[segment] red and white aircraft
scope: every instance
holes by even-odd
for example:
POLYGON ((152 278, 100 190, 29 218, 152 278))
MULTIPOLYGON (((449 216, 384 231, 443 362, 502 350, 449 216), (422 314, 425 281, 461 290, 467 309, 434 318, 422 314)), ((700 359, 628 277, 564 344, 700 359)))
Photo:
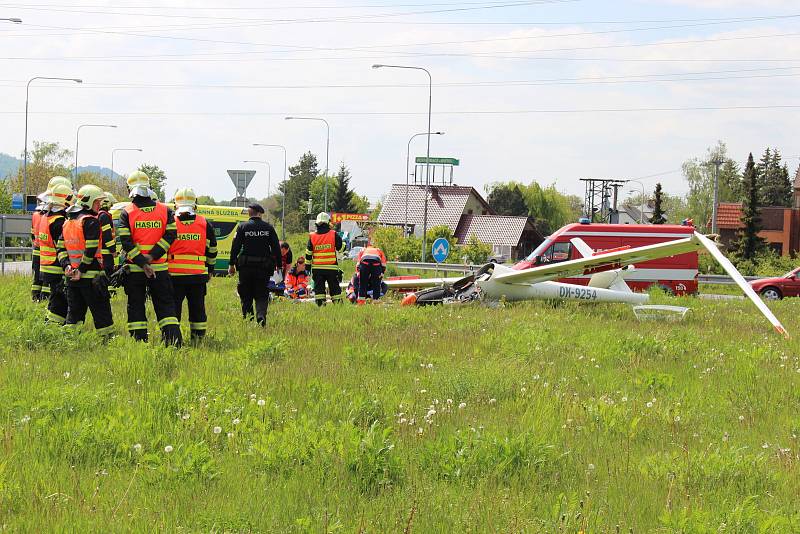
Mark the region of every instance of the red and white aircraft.
MULTIPOLYGON (((388 281, 389 288, 430 288, 436 286, 453 289, 449 300, 459 301, 459 293, 492 301, 517 301, 538 299, 628 303, 638 305, 646 303, 650 297, 645 293, 634 293, 624 281, 625 273, 635 268, 635 264, 666 257, 698 251, 710 253, 779 333, 788 338, 788 334, 780 322, 733 265, 708 237, 695 232, 691 237, 639 247, 596 252, 578 238, 571 241, 584 257, 553 264, 542 265, 522 270, 515 270, 507 266, 488 264, 471 277, 388 281), (588 286, 561 283, 553 281, 578 275, 592 275, 588 286)), ((433 301, 425 301, 425 290, 405 298, 403 304, 423 304, 444 301, 437 296, 433 301)))

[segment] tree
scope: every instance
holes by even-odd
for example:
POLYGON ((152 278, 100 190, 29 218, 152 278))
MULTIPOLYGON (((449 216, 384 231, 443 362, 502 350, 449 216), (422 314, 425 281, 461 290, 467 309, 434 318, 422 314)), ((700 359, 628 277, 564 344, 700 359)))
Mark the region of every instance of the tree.
MULTIPOLYGON (((312 200, 312 216, 316 216, 317 213, 324 211, 325 187, 326 180, 328 185, 328 211, 331 212, 332 201, 332 197, 336 189, 336 178, 333 176, 326 177, 323 173, 312 181, 309 188, 309 195, 312 200)), ((304 205, 307 211, 307 203, 304 205)))
POLYGON ((654 194, 654 209, 653 214, 649 219, 651 224, 657 225, 661 225, 667 222, 663 208, 663 195, 661 183, 657 183, 654 194))
POLYGON ((197 204, 200 205, 217 205, 217 203, 215 199, 211 196, 205 195, 200 195, 198 196, 197 197, 197 204))
POLYGON ((793 186, 789 177, 788 167, 782 163, 782 158, 778 148, 771 151, 768 147, 757 166, 759 194, 759 201, 761 206, 782 206, 787 207, 791 206, 792 200, 793 186))
MULTIPOLYGON (((282 209, 285 195, 286 225, 286 232, 302 232, 307 230, 306 220, 307 204, 312 182, 319 176, 318 165, 316 156, 310 152, 305 152, 296 165, 289 167, 289 178, 278 186, 280 193, 275 195, 276 205, 282 209)), ((280 217, 280 209, 277 213, 273 212, 274 217, 280 217)))
POLYGON ((469 264, 475 265, 486 263, 492 254, 493 250, 492 245, 480 242, 474 234, 472 234, 467 243, 459 247, 459 256, 469 264))
POLYGON ((552 231, 561 227, 571 221, 576 221, 579 215, 574 212, 573 208, 575 204, 574 200, 556 190, 555 184, 544 188, 535 181, 527 186, 520 186, 528 209, 528 215, 534 218, 536 226, 543 235, 549 235, 552 231))
POLYGON ((743 204, 741 221, 745 227, 740 231, 737 241, 732 244, 732 249, 739 260, 753 260, 757 254, 763 251, 765 247, 763 239, 758 234, 760 227, 760 220, 758 212, 759 200, 758 175, 752 153, 750 153, 744 172, 744 186, 746 197, 743 204))
POLYGON ((85 185, 90 184, 98 186, 104 191, 112 193, 118 201, 125 200, 128 196, 128 191, 124 181, 117 179, 113 179, 106 175, 95 172, 86 171, 79 173, 78 181, 75 187, 79 188, 85 185))
POLYGON ((528 208, 526 204, 525 199, 518 185, 511 183, 507 184, 499 183, 494 185, 489 194, 487 200, 489 205, 498 215, 513 216, 528 216, 528 208))
POLYGON ((702 158, 693 158, 684 162, 682 167, 683 173, 689 185, 689 191, 686 197, 689 218, 693 219, 698 226, 704 226, 711 220, 713 205, 714 177, 716 160, 721 162, 718 178, 720 202, 737 202, 741 200, 741 182, 738 165, 727 156, 727 146, 719 140, 716 146, 707 148, 707 155, 702 158))
MULTIPOLYGON (((46 190, 49 180, 54 176, 63 176, 71 179, 71 162, 73 153, 69 150, 63 148, 56 142, 33 141, 33 149, 29 151, 28 172, 28 195, 37 194, 46 190)), ((10 187, 13 192, 22 192, 24 179, 21 165, 15 178, 11 180, 10 187)))
POLYGON ((158 199, 163 200, 166 198, 165 191, 166 182, 167 178, 165 172, 156 165, 154 164, 142 164, 137 170, 144 173, 150 178, 150 188, 155 192, 158 199))
POLYGON ((353 200, 355 195, 354 191, 350 189, 349 185, 351 177, 349 169, 342 163, 336 177, 335 192, 331 206, 331 211, 343 213, 357 213, 353 200))

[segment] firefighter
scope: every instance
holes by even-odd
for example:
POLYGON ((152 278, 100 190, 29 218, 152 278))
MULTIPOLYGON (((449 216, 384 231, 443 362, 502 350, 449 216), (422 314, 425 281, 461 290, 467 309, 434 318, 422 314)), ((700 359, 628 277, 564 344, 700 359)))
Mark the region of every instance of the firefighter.
POLYGON ((107 291, 98 290, 93 283, 94 279, 103 272, 103 262, 113 261, 113 257, 103 253, 107 233, 102 230, 98 215, 104 191, 95 185, 85 185, 77 192, 75 205, 69 209, 69 215, 63 226, 62 238, 59 240, 58 251, 59 262, 65 271, 68 286, 67 297, 69 305, 66 321, 67 326, 81 324, 85 321, 87 310, 91 312, 94 324, 98 334, 104 337, 112 337, 114 330, 110 296, 107 291))
POLYGON ((49 288, 49 294, 47 312, 47 320, 62 325, 66 322, 68 307, 64 284, 64 270, 58 260, 57 242, 61 239, 63 227, 65 220, 65 208, 72 198, 73 194, 71 187, 63 184, 57 184, 49 190, 48 201, 49 209, 45 216, 40 219, 38 230, 38 239, 40 254, 40 278, 43 285, 49 288))
POLYGON ((198 340, 205 336, 207 328, 207 317, 205 305, 205 299, 209 277, 213 274, 217 253, 217 245, 213 225, 197 212, 196 196, 193 190, 188 188, 176 191, 175 200, 177 236, 168 253, 168 271, 171 277, 175 296, 177 320, 181 321, 183 301, 187 299, 191 339, 198 340))
POLYGON ((366 303, 368 292, 371 291, 373 300, 378 300, 381 295, 381 282, 386 269, 386 259, 384 253, 380 248, 369 245, 359 253, 356 263, 359 276, 358 304, 362 305, 366 303))
POLYGON ((33 302, 38 302, 45 300, 50 291, 44 291, 40 277, 40 253, 38 237, 39 226, 42 218, 46 218, 48 208, 47 199, 49 192, 44 192, 37 197, 39 202, 32 214, 31 221, 32 263, 31 261, 32 275, 31 293, 33 302))
POLYGON ((320 212, 316 219, 316 231, 310 234, 305 255, 306 263, 311 266, 311 273, 314 286, 316 305, 323 306, 326 302, 326 283, 333 303, 342 303, 342 294, 340 285, 341 277, 341 270, 338 263, 337 253, 344 252, 344 244, 340 236, 330 228, 330 216, 324 212, 320 212))
POLYGON ((103 195, 97 217, 100 224, 103 235, 103 246, 102 250, 103 260, 103 267, 107 275, 111 275, 115 270, 118 264, 118 256, 117 252, 116 235, 113 222, 113 218, 110 212, 111 207, 116 203, 116 199, 111 193, 106 191, 103 195))
POLYGON ((272 225, 262 219, 264 208, 258 204, 251 204, 248 209, 250 219, 238 226, 232 245, 228 273, 232 275, 239 271, 239 278, 237 289, 241 302, 243 317, 253 317, 253 303, 255 300, 255 317, 260 326, 266 326, 266 318, 269 302, 268 283, 274 272, 281 276, 282 261, 279 241, 272 225))
POLYGON ((175 308, 174 294, 167 263, 167 253, 176 236, 176 228, 173 211, 164 204, 151 198, 153 194, 148 175, 138 170, 127 178, 131 201, 120 213, 117 235, 126 254, 126 261, 130 268, 130 273, 127 277, 124 286, 127 297, 128 330, 133 338, 140 341, 148 341, 148 332, 145 305, 148 289, 162 334, 162 339, 166 344, 180 346, 182 338, 175 308))

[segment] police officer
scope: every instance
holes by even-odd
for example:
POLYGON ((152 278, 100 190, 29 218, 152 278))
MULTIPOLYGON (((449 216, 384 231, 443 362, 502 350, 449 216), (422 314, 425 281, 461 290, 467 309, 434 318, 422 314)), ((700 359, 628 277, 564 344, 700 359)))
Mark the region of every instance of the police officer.
POLYGON ((182 338, 176 314, 173 288, 167 268, 167 253, 176 236, 176 228, 173 211, 164 204, 152 199, 155 195, 150 188, 149 176, 137 170, 127 178, 131 201, 120 213, 118 234, 121 245, 127 256, 126 261, 130 266, 130 273, 125 280, 125 290, 127 297, 128 331, 137 340, 144 341, 148 339, 147 319, 145 309, 146 297, 149 291, 164 343, 181 346, 182 338))
POLYGON ((175 198, 177 236, 168 253, 168 271, 171 277, 176 301, 176 316, 180 323, 183 303, 187 299, 191 336, 191 340, 198 340, 205 336, 207 328, 207 319, 205 299, 209 277, 213 274, 217 253, 217 246, 215 232, 211 223, 201 215, 196 213, 196 196, 193 190, 188 188, 176 191, 175 198))
POLYGON ((58 259, 57 243, 61 239, 63 227, 65 220, 65 210, 73 195, 72 187, 57 182, 49 191, 48 200, 49 209, 45 217, 40 218, 38 230, 38 238, 40 253, 40 278, 43 285, 49 288, 49 294, 47 312, 47 321, 63 325, 66 321, 68 306, 64 284, 64 270, 58 259))
POLYGON ((342 293, 340 285, 341 277, 341 270, 338 263, 337 253, 344 251, 345 246, 339 234, 330 228, 330 216, 324 212, 320 212, 316 219, 316 232, 310 233, 305 254, 307 264, 311 266, 312 279, 314 283, 315 301, 318 306, 323 306, 326 302, 326 283, 333 303, 342 302, 342 293))
POLYGON ((96 185, 85 185, 78 191, 75 205, 69 209, 70 214, 63 226, 62 238, 58 246, 60 264, 64 268, 68 285, 67 297, 69 306, 65 325, 76 325, 85 322, 87 311, 91 311, 94 324, 98 334, 105 337, 113 335, 114 330, 112 313, 109 294, 98 291, 91 282, 102 273, 104 261, 113 261, 113 257, 103 254, 105 237, 98 219, 98 213, 104 192, 96 185))
POLYGON ((282 267, 281 252, 276 232, 272 225, 261 219, 265 209, 259 204, 253 204, 248 207, 249 220, 238 226, 233 242, 230 257, 229 274, 233 275, 239 269, 239 281, 237 287, 241 302, 243 316, 247 318, 253 315, 253 301, 255 301, 255 316, 260 326, 265 326, 269 300, 268 283, 274 272, 280 273, 282 267))

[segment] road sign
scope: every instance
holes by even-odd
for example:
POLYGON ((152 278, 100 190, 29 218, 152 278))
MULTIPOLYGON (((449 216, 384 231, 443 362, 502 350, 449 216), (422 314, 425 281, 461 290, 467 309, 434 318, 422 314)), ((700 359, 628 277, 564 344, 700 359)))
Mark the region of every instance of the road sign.
POLYGON ((11 208, 14 209, 23 209, 23 195, 20 193, 14 193, 12 196, 12 203, 11 208))
POLYGON ((432 255, 434 260, 438 263, 443 263, 447 258, 449 254, 450 248, 450 244, 448 240, 444 238, 439 238, 434 241, 432 248, 432 255))
POLYGON ((418 164, 424 164, 429 163, 432 165, 444 165, 459 166, 461 160, 454 158, 432 157, 429 159, 425 157, 416 157, 415 162, 418 164))
POLYGON ((236 189, 237 196, 241 197, 245 197, 246 190, 257 171, 249 170, 228 170, 227 172, 236 189))

